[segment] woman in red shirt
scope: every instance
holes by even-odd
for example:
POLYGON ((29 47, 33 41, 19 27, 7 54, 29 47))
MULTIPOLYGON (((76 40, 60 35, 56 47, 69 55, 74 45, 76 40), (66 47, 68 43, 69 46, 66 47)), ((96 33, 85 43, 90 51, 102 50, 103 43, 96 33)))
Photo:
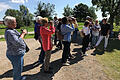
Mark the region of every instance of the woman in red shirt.
POLYGON ((48 30, 48 20, 49 19, 45 18, 41 20, 42 24, 42 27, 40 29, 40 33, 42 40, 42 45, 45 52, 45 56, 44 67, 44 72, 47 73, 51 73, 51 71, 49 69, 50 60, 52 47, 51 35, 56 32, 55 31, 55 30, 53 22, 50 22, 50 27, 48 30))

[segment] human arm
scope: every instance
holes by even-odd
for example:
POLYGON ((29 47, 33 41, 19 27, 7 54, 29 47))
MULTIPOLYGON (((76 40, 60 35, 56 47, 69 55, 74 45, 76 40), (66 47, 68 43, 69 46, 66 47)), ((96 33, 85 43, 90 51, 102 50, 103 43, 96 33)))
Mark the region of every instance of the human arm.
POLYGON ((9 42, 15 46, 19 46, 20 47, 25 45, 24 41, 23 40, 20 36, 21 35, 19 35, 15 32, 12 30, 8 30, 10 31, 6 31, 5 35, 6 33, 6 38, 8 42, 9 42))

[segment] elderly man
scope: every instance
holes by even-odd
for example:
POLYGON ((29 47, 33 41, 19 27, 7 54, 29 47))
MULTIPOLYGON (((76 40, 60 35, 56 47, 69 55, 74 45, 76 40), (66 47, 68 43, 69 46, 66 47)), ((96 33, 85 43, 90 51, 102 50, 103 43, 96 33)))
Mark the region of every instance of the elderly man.
POLYGON ((23 78, 21 75, 23 67, 23 57, 26 51, 26 45, 23 39, 24 37, 27 33, 26 29, 25 31, 24 29, 21 35, 15 28, 16 28, 16 19, 15 17, 7 16, 6 16, 4 20, 5 24, 7 27, 6 31, 5 32, 5 37, 7 45, 7 49, 6 54, 7 57, 10 61, 13 67, 13 80, 25 80, 26 77, 24 76, 23 78))
POLYGON ((42 41, 40 33, 41 23, 42 16, 41 18, 41 16, 37 16, 36 18, 35 29, 35 38, 37 41, 38 39, 41 45, 41 50, 38 60, 40 64, 44 62, 45 52, 43 49, 42 45, 42 41))

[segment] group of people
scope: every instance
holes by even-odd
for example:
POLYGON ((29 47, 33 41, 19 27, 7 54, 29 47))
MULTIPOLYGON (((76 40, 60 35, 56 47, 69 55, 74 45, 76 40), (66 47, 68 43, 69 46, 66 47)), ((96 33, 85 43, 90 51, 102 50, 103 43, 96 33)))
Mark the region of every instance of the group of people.
MULTIPOLYGON (((111 29, 111 25, 107 23, 107 19, 105 17, 100 23, 100 25, 98 20, 96 20, 94 24, 92 20, 90 17, 87 17, 84 25, 82 31, 81 31, 84 36, 83 39, 82 43, 83 47, 82 48, 82 52, 84 56, 85 56, 89 55, 85 53, 86 51, 92 48, 93 50, 93 48, 97 48, 98 44, 99 45, 103 38, 105 38, 104 49, 105 50, 106 50, 108 42, 109 36, 111 29)), ((95 54, 94 52, 93 54, 95 54)))
MULTIPOLYGON (((70 51, 71 41, 71 35, 75 41, 77 39, 78 25, 76 18, 72 17, 65 17, 57 19, 57 17, 54 17, 54 20, 49 21, 48 18, 44 18, 40 16, 38 16, 36 17, 35 30, 35 34, 34 38, 40 42, 41 46, 41 50, 38 61, 39 61, 40 64, 44 63, 43 64, 44 73, 52 73, 50 65, 51 52, 54 45, 60 49, 63 49, 62 57, 61 62, 63 66, 69 66, 70 64, 70 59, 74 59, 76 57, 72 55, 70 51), (63 39, 60 39, 58 36, 58 32, 60 32, 63 37, 63 39), (52 42, 52 37, 54 34, 54 41, 53 40, 52 42), (54 42, 54 44, 52 43, 54 42)), ((5 33, 5 37, 7 45, 7 49, 6 54, 8 59, 10 60, 13 67, 13 80, 25 80, 26 78, 25 76, 21 76, 21 75, 23 68, 23 57, 25 54, 27 50, 27 45, 23 40, 26 34, 27 34, 27 30, 23 30, 21 34, 15 29, 16 27, 16 18, 11 16, 7 16, 4 18, 4 22, 7 27, 5 33)), ((96 19, 95 23, 95 25, 90 17, 87 17, 82 30, 82 34, 84 35, 82 42, 82 52, 81 50, 82 56, 87 56, 86 52, 89 48, 96 48, 100 43, 103 38, 105 38, 105 42, 104 49, 105 51, 107 46, 110 30, 110 26, 107 22, 107 19, 103 19, 102 22, 103 23, 99 25, 98 21, 96 19)))
MULTIPOLYGON (((41 64, 42 63, 44 62, 44 68, 46 67, 45 63, 45 61, 47 61, 46 63, 49 62, 51 53, 51 48, 48 48, 54 45, 56 45, 57 48, 58 46, 58 49, 62 49, 63 48, 62 61, 61 61, 63 65, 71 65, 68 63, 68 59, 73 58, 75 57, 70 53, 71 38, 71 34, 73 31, 73 36, 75 40, 77 37, 78 25, 76 19, 73 17, 65 17, 57 19, 57 16, 56 18, 55 16, 53 21, 48 21, 48 19, 47 18, 43 18, 39 16, 36 17, 35 30, 35 37, 34 37, 37 41, 38 39, 41 45, 41 50, 40 55, 38 60, 41 64), (49 54, 49 59, 47 58, 49 60, 46 60, 46 50, 47 51, 49 50, 50 51, 49 54), (43 26, 46 26, 43 24, 44 19, 46 20, 47 24, 45 29, 44 31, 43 26), (64 36, 62 40, 60 38, 59 40, 58 33, 59 31, 63 37, 64 36), (51 38, 51 34, 53 34, 54 32, 54 40, 55 41, 52 42, 51 38), (62 47, 62 43, 63 45, 64 47, 62 47), (54 26, 54 28, 51 27, 54 26), (48 26, 49 28, 49 29, 47 28, 48 26), (55 42, 54 43, 54 44, 52 43, 55 42)), ((48 67, 49 67, 47 63, 48 68, 47 66, 47 70, 44 71, 46 72, 50 72, 48 67)))

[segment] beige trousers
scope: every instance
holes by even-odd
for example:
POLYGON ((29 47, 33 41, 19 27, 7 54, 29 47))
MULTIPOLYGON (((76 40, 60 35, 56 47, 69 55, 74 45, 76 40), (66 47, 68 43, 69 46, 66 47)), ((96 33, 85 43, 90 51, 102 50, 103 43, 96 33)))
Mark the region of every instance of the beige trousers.
POLYGON ((44 71, 49 71, 49 67, 51 55, 51 51, 49 50, 45 52, 45 56, 44 67, 44 71))

